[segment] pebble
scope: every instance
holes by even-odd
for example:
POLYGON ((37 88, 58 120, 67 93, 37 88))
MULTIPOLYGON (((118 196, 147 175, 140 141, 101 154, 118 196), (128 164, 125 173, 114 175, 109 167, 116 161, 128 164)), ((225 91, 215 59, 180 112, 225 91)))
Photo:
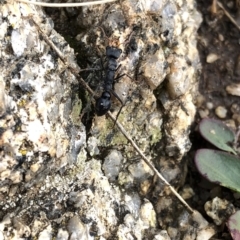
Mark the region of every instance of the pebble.
POLYGON ((26 47, 27 47, 26 44, 26 35, 16 30, 13 30, 11 35, 11 39, 12 47, 14 54, 18 57, 19 57, 23 54, 26 47))
POLYGON ((165 59, 164 54, 162 50, 158 50, 153 56, 149 56, 149 57, 144 65, 143 64, 142 70, 144 74, 144 78, 145 77, 148 84, 153 91, 155 89, 163 82, 166 72, 164 68, 164 61, 165 59))
POLYGON ((23 177, 22 178, 22 173, 19 171, 12 171, 9 177, 9 178, 12 182, 13 184, 20 183, 21 182, 23 177))
POLYGON ((221 34, 218 35, 219 40, 223 42, 224 40, 224 36, 221 34))
POLYGON ((236 83, 230 85, 229 84, 226 88, 227 93, 235 96, 240 96, 240 84, 234 84, 236 83))
POLYGON ((148 165, 145 162, 141 161, 140 162, 134 163, 130 165, 129 165, 128 169, 129 171, 135 179, 140 180, 142 182, 143 179, 146 178, 152 174, 152 172, 148 165))
POLYGON ((240 114, 240 108, 239 104, 234 103, 230 106, 232 107, 230 108, 232 113, 235 114, 240 114))
POLYGON ((116 180, 116 179, 118 175, 120 170, 121 164, 123 158, 121 154, 122 153, 116 150, 112 150, 109 155, 105 158, 103 166, 103 169, 106 177, 113 181, 116 180))
POLYGON ((52 228, 50 224, 47 228, 46 228, 41 232, 39 234, 38 240, 51 240, 52 238, 52 228))
POLYGON ((36 164, 32 164, 30 167, 30 170, 35 173, 36 172, 37 172, 40 167, 40 164, 38 163, 34 163, 36 164))
POLYGON ((152 203, 146 200, 145 199, 145 203, 141 206, 140 213, 141 220, 145 223, 143 224, 149 227, 155 227, 157 224, 156 216, 156 212, 154 210, 152 203))
POLYGON ((207 64, 208 63, 212 63, 216 61, 218 58, 219 60, 219 56, 217 54, 211 53, 209 54, 208 55, 206 59, 207 64))
POLYGON ((192 198, 194 196, 194 192, 192 188, 188 185, 187 185, 185 186, 184 186, 181 192, 181 194, 182 198, 186 200, 192 198))
POLYGON ((232 119, 228 119, 225 121, 224 122, 227 126, 228 127, 232 129, 232 130, 236 130, 236 125, 234 120, 232 119))
POLYGON ((181 57, 175 57, 171 63, 170 66, 170 72, 168 75, 168 81, 166 85, 167 90, 169 94, 172 99, 175 99, 180 96, 185 94, 188 90, 190 86, 190 83, 191 79, 189 78, 190 72, 190 70, 186 71, 188 68, 185 58, 181 57))
POLYGON ((94 156, 99 154, 99 147, 98 149, 99 140, 95 137, 89 137, 87 144, 87 147, 88 151, 91 156, 94 156))
POLYGON ((209 110, 207 109, 201 109, 198 111, 201 118, 206 118, 209 114, 209 110))
POLYGON ((220 118, 222 118, 220 119, 226 118, 227 114, 227 109, 226 108, 222 106, 218 106, 215 110, 215 114, 220 118))
POLYGON ((61 227, 58 231, 57 235, 56 240, 68 240, 69 239, 69 235, 67 231, 62 229, 61 227))
POLYGON ((206 105, 207 109, 211 110, 212 108, 213 110, 214 104, 211 102, 207 102, 206 105))
POLYGON ((73 216, 69 221, 67 227, 67 229, 70 235, 71 235, 70 240, 85 239, 93 239, 93 237, 89 236, 88 232, 85 226, 80 220, 78 217, 79 216, 73 216))
POLYGON ((212 218, 215 224, 219 226, 226 222, 226 221, 231 214, 235 211, 233 204, 224 199, 224 200, 220 198, 216 197, 214 199, 205 203, 204 208, 208 216, 212 218), (224 213, 224 214, 221 213, 225 212, 224 213))
POLYGON ((171 240, 169 236, 167 231, 166 230, 162 230, 160 233, 154 236, 153 240, 171 240))
POLYGON ((198 108, 202 106, 205 101, 206 100, 204 96, 199 94, 196 98, 196 105, 198 108))

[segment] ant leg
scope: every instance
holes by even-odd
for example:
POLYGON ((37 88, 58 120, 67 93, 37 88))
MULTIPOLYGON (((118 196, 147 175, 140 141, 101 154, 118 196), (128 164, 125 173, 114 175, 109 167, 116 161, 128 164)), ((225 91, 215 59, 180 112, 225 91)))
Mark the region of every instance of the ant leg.
POLYGON ((114 81, 119 79, 123 77, 123 76, 127 76, 128 77, 132 80, 134 79, 127 74, 125 73, 123 74, 122 74, 118 76, 114 79, 114 81))
POLYGON ((121 111, 124 106, 125 105, 122 105, 117 114, 116 119, 114 122, 113 128, 114 128, 117 121, 119 114, 120 116, 121 111))
POLYGON ((122 106, 121 107, 117 114, 116 119, 114 122, 113 129, 115 125, 119 115, 120 115, 122 109, 124 105, 123 102, 117 94, 112 90, 111 93, 118 99, 122 106))
POLYGON ((114 82, 119 79, 126 75, 125 73, 120 75, 118 75, 115 79, 114 77, 114 82))

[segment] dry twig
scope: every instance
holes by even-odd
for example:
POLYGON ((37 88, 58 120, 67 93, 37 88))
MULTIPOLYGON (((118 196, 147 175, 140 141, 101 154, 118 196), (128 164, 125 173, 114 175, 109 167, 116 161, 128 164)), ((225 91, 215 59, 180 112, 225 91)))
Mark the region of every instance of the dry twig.
POLYGON ((240 27, 234 19, 228 12, 224 7, 219 1, 217 1, 217 5, 224 11, 224 13, 235 26, 240 30, 240 27))
POLYGON ((103 0, 93 1, 78 3, 51 3, 39 2, 35 2, 28 0, 17 0, 15 1, 26 3, 32 4, 45 7, 78 7, 94 5, 107 3, 117 1, 115 0, 103 0))

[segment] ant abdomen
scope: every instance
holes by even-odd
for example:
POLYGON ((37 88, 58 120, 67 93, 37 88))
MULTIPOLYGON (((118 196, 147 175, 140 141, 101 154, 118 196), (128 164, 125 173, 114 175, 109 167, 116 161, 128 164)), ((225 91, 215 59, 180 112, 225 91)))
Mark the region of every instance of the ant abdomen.
POLYGON ((106 92, 103 92, 101 97, 96 100, 96 113, 98 116, 102 116, 104 115, 110 110, 111 106, 111 94, 109 92, 105 91, 106 92))

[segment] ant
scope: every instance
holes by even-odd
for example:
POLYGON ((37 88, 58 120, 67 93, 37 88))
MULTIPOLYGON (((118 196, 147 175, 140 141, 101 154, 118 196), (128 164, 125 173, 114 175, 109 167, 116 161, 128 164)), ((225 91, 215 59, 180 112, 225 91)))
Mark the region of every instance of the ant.
MULTIPOLYGON (((120 56, 122 52, 122 50, 116 47, 111 46, 107 46, 106 49, 107 65, 105 69, 104 88, 104 90, 101 96, 102 97, 97 98, 96 101, 96 113, 98 116, 102 116, 108 112, 110 110, 111 106, 111 94, 113 94, 120 102, 122 106, 121 107, 116 117, 115 124, 124 104, 123 103, 119 96, 115 93, 113 89, 113 85, 114 81, 124 76, 125 74, 120 75, 115 78, 115 73, 119 68, 121 65, 118 66, 117 60, 120 56)), ((106 36, 104 30, 101 28, 104 33, 105 37, 106 36)))
POLYGON ((101 97, 96 100, 96 113, 98 116, 102 116, 108 112, 110 110, 111 106, 111 93, 120 101, 123 106, 123 104, 122 100, 119 97, 113 90, 113 84, 116 79, 118 79, 124 75, 124 74, 115 78, 114 79, 115 73, 119 67, 117 67, 117 60, 120 56, 122 52, 122 50, 115 47, 106 46, 106 55, 108 59, 107 66, 105 70, 104 89, 103 93, 102 93, 101 97))

